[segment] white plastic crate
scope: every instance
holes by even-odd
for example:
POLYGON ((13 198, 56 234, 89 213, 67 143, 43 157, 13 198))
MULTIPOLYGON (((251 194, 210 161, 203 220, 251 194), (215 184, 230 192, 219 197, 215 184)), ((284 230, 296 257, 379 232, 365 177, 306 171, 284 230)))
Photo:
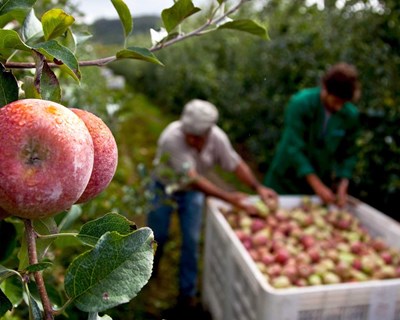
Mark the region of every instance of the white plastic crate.
MULTIPOLYGON (((267 281, 233 231, 219 209, 227 204, 214 198, 207 199, 208 206, 207 217, 203 279, 203 302, 212 314, 214 320, 400 320, 400 279, 365 281, 367 282, 312 286, 300 288, 276 289, 269 285, 267 281)), ((354 199, 357 203, 351 210, 363 223, 372 236, 381 236, 389 245, 400 248, 400 224, 364 203, 354 199)), ((280 196, 280 206, 289 208, 299 205, 301 196, 280 196)))

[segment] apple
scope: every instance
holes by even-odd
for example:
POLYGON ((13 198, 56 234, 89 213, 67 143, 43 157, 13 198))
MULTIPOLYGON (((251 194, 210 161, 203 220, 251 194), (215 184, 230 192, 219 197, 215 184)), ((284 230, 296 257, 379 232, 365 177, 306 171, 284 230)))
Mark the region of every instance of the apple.
POLYGON ((286 248, 282 247, 278 249, 275 254, 275 262, 282 264, 285 264, 288 260, 290 258, 290 254, 288 250, 286 248))
POLYGON ((291 282, 295 282, 297 280, 298 276, 298 271, 296 267, 296 265, 292 264, 288 264, 284 266, 283 265, 282 271, 282 275, 287 277, 291 282))
POLYGON ((314 272, 313 267, 309 265, 304 263, 301 263, 297 265, 297 272, 299 276, 303 278, 307 278, 314 272))
POLYGON ((372 274, 375 270, 377 266, 377 263, 374 257, 367 255, 360 257, 361 266, 361 270, 366 273, 368 274, 372 274))
POLYGON ((252 236, 252 242, 254 246, 264 246, 268 243, 270 235, 270 231, 267 229, 263 229, 259 231, 252 236))
POLYGON ((322 282, 325 284, 337 284, 341 282, 341 280, 339 276, 336 273, 332 272, 326 272, 326 273, 322 275, 322 282))
POLYGON ((112 133, 106 124, 99 117, 88 111, 80 109, 72 108, 70 109, 81 118, 85 124, 92 138, 94 149, 94 160, 92 174, 84 192, 78 200, 77 203, 83 203, 92 199, 102 192, 110 183, 116 171, 118 160, 118 151, 116 142, 112 133))
POLYGON ((251 230, 251 227, 253 223, 253 221, 251 217, 246 215, 242 215, 244 216, 240 216, 239 221, 239 227, 243 229, 247 229, 251 230))
POLYGON ((278 209, 275 213, 275 217, 276 217, 278 221, 287 221, 289 218, 290 217, 288 211, 280 208, 281 209, 278 209))
POLYGON ((277 199, 272 198, 268 198, 266 201, 266 204, 269 210, 269 211, 273 211, 277 210, 278 206, 279 208, 279 204, 277 200, 277 199))
POLYGON ((388 247, 387 246, 385 242, 382 238, 376 237, 378 238, 372 238, 370 241, 370 246, 375 249, 375 250, 379 252, 384 250, 388 247))
POLYGON ((290 279, 286 276, 282 275, 275 278, 271 279, 271 285, 277 289, 288 288, 292 285, 290 279))
POLYGON ((268 253, 261 254, 261 256, 260 260, 263 264, 267 266, 272 264, 274 261, 274 256, 271 254, 267 252, 268 253))
POLYGON ((265 203, 261 200, 259 200, 255 202, 254 205, 258 211, 259 216, 264 218, 268 216, 270 212, 270 210, 266 203, 265 203))
POLYGON ((313 236, 308 234, 303 234, 300 239, 300 241, 304 248, 307 249, 313 247, 315 244, 315 240, 313 236))
POLYGON ((380 251, 380 256, 386 264, 391 264, 393 262, 393 258, 391 253, 388 251, 390 250, 380 251))
POLYGON ((252 219, 251 227, 251 231, 254 233, 265 228, 266 222, 265 224, 265 220, 259 218, 256 218, 252 219))
POLYGON ((237 237, 238 237, 241 242, 246 241, 250 241, 251 239, 249 238, 251 238, 249 233, 244 230, 238 229, 234 231, 236 232, 235 233, 237 237))
POLYGON ((248 250, 248 252, 253 260, 257 262, 258 261, 260 260, 260 255, 258 251, 252 248, 248 250))
POLYGON ((335 270, 338 275, 339 276, 343 279, 345 280, 351 277, 351 265, 349 262, 343 261, 338 261, 336 265, 336 266, 335 270))
POLYGON ((320 285, 322 284, 322 280, 320 276, 317 274, 313 274, 311 275, 307 278, 309 285, 320 285))
POLYGON ((73 112, 67 108, 55 102, 37 99, 23 99, 15 101, 0 108, 0 207, 11 214, 23 218, 42 218, 54 215, 69 208, 78 200, 85 190, 91 176, 94 160, 94 148, 91 136, 84 122, 73 112))
POLYGON ((308 283, 306 279, 302 278, 298 278, 294 283, 295 286, 300 287, 304 287, 308 286, 308 283))
POLYGON ((306 251, 310 257, 311 261, 315 263, 319 261, 321 257, 321 252, 319 248, 315 246, 314 247, 308 248, 306 251))
POLYGON ((280 275, 281 275, 282 267, 280 264, 276 263, 273 263, 267 266, 267 273, 271 278, 276 277, 280 275))
POLYGON ((360 255, 364 250, 364 246, 362 242, 358 241, 356 241, 350 244, 350 251, 354 254, 360 255))

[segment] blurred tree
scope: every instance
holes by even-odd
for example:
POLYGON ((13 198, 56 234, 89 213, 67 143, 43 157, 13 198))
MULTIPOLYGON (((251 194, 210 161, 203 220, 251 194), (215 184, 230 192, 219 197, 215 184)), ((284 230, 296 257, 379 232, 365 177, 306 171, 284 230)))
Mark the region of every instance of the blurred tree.
POLYGON ((218 106, 222 114, 220 124, 242 149, 244 155, 252 159, 262 174, 267 168, 281 131, 283 110, 291 94, 302 88, 318 84, 322 72, 330 65, 338 61, 345 61, 357 65, 363 87, 362 96, 358 104, 361 112, 363 131, 360 141, 360 159, 355 172, 351 193, 397 219, 395 200, 400 194, 400 167, 398 163, 400 139, 398 126, 400 114, 400 92, 398 88, 400 72, 400 27, 398 23, 400 16, 400 2, 393 0, 375 2, 367 1, 326 1, 323 9, 316 5, 306 5, 307 1, 286 1, 271 0, 258 3, 252 13, 258 20, 269 24, 270 41, 244 37, 236 33, 216 34, 211 37, 196 40, 196 45, 190 41, 165 51, 160 56, 166 63, 167 67, 164 71, 149 65, 144 65, 128 68, 122 64, 114 65, 114 69, 125 76, 133 87, 153 98, 159 105, 177 115, 184 102, 193 97, 208 99, 218 106))

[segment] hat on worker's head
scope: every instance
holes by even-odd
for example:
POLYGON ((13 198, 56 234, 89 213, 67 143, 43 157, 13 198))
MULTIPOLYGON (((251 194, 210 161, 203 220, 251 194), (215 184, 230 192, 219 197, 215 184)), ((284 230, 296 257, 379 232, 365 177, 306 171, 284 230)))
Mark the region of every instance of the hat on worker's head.
POLYGON ((210 102, 198 99, 195 99, 190 101, 185 105, 181 116, 182 128, 185 133, 201 136, 205 134, 218 120, 218 111, 216 107, 210 102))

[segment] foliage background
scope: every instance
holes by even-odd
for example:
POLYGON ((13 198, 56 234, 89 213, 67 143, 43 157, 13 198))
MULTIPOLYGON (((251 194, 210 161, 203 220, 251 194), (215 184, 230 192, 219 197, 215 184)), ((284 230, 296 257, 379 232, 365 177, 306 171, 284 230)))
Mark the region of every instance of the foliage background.
POLYGON ((291 94, 302 88, 317 85, 324 70, 330 65, 338 61, 345 61, 355 64, 359 70, 362 86, 362 96, 358 104, 360 110, 363 130, 361 138, 357 142, 360 147, 358 163, 350 193, 394 218, 399 219, 396 202, 400 193, 399 136, 399 90, 398 86, 400 74, 400 4, 396 1, 380 1, 378 6, 369 6, 367 1, 344 1, 341 8, 334 6, 335 1, 326 1, 323 11, 316 6, 306 6, 304 1, 262 1, 263 5, 253 12, 259 21, 268 24, 270 40, 264 41, 245 35, 233 34, 228 31, 197 39, 191 40, 163 50, 157 55, 165 64, 164 68, 147 64, 139 64, 134 62, 113 64, 112 68, 115 72, 124 76, 135 91, 144 94, 166 112, 178 116, 184 103, 194 97, 208 99, 217 105, 221 113, 220 124, 229 134, 235 144, 262 177, 266 171, 273 155, 282 127, 282 119, 284 108, 291 94))

